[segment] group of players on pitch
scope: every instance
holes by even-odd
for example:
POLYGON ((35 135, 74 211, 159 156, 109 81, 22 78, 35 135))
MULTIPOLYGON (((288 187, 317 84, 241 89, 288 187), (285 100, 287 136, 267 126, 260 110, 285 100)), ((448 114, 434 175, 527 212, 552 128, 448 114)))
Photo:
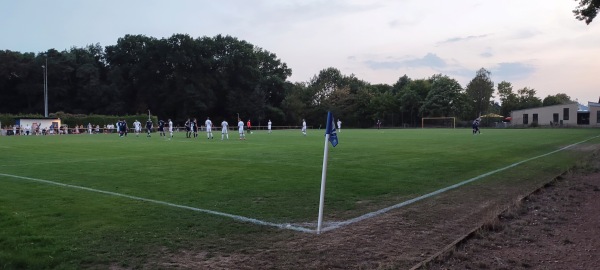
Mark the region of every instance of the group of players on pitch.
MULTIPOLYGON (((197 119, 188 118, 184 125, 186 132, 186 138, 197 138, 199 127, 197 119)), ((173 138, 173 134, 174 128, 172 120, 170 118, 166 124, 164 120, 159 120, 157 129, 160 137, 166 137, 165 130, 165 124, 167 128, 170 134, 170 138, 173 138)), ((125 120, 122 119, 117 122, 117 131, 120 137, 127 136, 128 130, 128 126, 125 120)), ((213 124, 208 116, 203 125, 207 135, 207 139, 215 139, 212 132, 213 124)), ((221 123, 222 130, 221 135, 221 140, 229 139, 228 129, 229 131, 229 124, 225 119, 221 123)), ((239 117, 237 123, 240 139, 241 140, 245 140, 244 123, 239 117)), ((134 131, 137 137, 142 131, 142 124, 136 119, 133 124, 134 126, 134 131)), ((147 137, 150 137, 153 129, 153 122, 149 119, 148 119, 145 126, 146 127, 147 137)), ((246 124, 246 132, 251 133, 252 124, 249 119, 246 124)), ((272 133, 272 123, 270 119, 267 126, 268 128, 268 133, 272 133)), ((303 127, 302 132, 306 135, 306 123, 303 119, 303 127)))

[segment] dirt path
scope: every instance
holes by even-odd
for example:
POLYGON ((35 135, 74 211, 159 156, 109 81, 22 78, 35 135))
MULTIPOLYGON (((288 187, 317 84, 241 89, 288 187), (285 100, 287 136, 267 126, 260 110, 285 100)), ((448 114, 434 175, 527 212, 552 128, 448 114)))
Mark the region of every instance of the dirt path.
POLYGON ((502 211, 541 186, 550 179, 527 181, 527 185, 514 185, 490 182, 470 184, 387 214, 337 230, 318 235, 278 232, 271 238, 257 242, 254 247, 241 249, 237 252, 224 254, 207 253, 203 251, 183 251, 158 260, 158 268, 199 269, 409 269, 431 258, 457 240, 472 235, 457 248, 453 247, 437 261, 426 265, 425 269, 590 269, 600 264, 600 158, 596 155, 594 164, 590 165, 586 174, 570 174, 539 191, 517 207, 497 218, 502 211), (488 230, 478 230, 486 222, 488 230))

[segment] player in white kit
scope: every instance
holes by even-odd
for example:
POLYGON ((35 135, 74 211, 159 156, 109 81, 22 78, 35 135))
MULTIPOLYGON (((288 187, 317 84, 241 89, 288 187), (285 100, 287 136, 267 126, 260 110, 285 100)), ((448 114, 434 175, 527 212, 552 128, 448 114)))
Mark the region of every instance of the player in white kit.
POLYGON ((205 120, 205 124, 207 135, 207 139, 213 139, 212 128, 212 122, 208 116, 206 122, 205 120))
POLYGON ((306 136, 307 132, 306 134, 306 128, 307 128, 305 119, 303 119, 302 128, 302 130, 301 130, 304 136, 306 136))
POLYGON ((268 133, 271 133, 272 129, 272 123, 270 119, 269 118, 268 125, 268 133))
POLYGON ((222 128, 222 133, 221 140, 225 139, 224 138, 225 136, 228 140, 229 139, 228 136, 228 122, 225 120, 223 120, 221 124, 222 128))
POLYGON ((238 129, 240 137, 240 140, 245 140, 244 127, 244 122, 240 119, 238 119, 238 129))
POLYGON ((134 130, 137 138, 141 132, 141 122, 140 122, 136 119, 133 124, 134 126, 134 130))
POLYGON ((170 118, 169 120, 168 118, 168 128, 170 133, 170 137, 173 138, 173 123, 170 118))

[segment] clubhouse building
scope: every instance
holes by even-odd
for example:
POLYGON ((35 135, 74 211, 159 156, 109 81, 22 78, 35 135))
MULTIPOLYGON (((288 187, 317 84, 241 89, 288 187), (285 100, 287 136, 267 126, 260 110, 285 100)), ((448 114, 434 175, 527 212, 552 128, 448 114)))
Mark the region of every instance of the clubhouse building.
POLYGON ((556 105, 534 108, 511 111, 511 125, 516 126, 528 126, 532 125, 545 126, 574 127, 600 127, 600 103, 590 102, 585 106, 576 102, 571 103, 556 105))

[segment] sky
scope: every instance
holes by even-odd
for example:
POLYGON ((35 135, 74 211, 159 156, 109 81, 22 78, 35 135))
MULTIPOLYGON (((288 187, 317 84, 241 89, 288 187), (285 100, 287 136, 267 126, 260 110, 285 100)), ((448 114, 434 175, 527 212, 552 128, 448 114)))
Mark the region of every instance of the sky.
POLYGON ((536 90, 540 99, 563 92, 581 103, 598 102, 600 95, 600 18, 588 25, 575 19, 572 10, 576 8, 578 1, 572 0, 294 0, 107 0, 97 1, 75 0, 0 0, 0 50, 40 53, 52 48, 60 51, 98 43, 102 46, 115 45, 118 39, 128 34, 138 34, 160 38, 180 33, 195 37, 228 35, 248 42, 274 54, 292 70, 291 82, 308 82, 322 70, 331 67, 337 68, 343 75, 351 75, 373 84, 393 84, 404 74, 413 79, 424 79, 436 74, 446 75, 457 80, 465 88, 481 67, 488 70, 495 85, 503 81, 511 82, 514 92, 525 87, 536 90))

